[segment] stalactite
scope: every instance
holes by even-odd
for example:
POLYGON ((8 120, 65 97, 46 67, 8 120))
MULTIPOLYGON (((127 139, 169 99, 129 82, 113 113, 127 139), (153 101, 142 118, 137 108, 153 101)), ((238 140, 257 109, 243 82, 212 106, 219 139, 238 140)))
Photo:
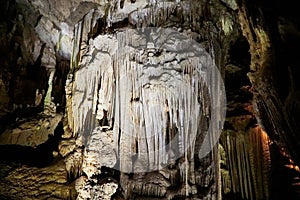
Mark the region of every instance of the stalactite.
POLYGON ((75 25, 74 30, 74 34, 73 47, 71 56, 70 65, 71 72, 78 68, 79 62, 82 61, 82 56, 86 54, 88 51, 89 40, 89 36, 93 34, 93 29, 95 28, 97 20, 101 17, 103 16, 103 14, 100 10, 94 9, 92 9, 84 18, 75 25))
POLYGON ((54 76, 55 72, 55 68, 53 69, 53 68, 48 70, 50 71, 49 74, 48 84, 48 88, 44 101, 44 106, 45 108, 49 107, 52 101, 52 89, 54 76))
MULTIPOLYGON (((210 178, 197 177, 194 173, 196 157, 203 158, 212 150, 219 137, 218 133, 222 127, 225 112, 223 112, 225 100, 225 94, 220 75, 214 63, 213 51, 207 53, 203 47, 187 37, 172 29, 161 30, 145 28, 125 31, 120 30, 115 33, 95 36, 91 38, 86 37, 90 31, 94 29, 93 11, 86 15, 83 20, 76 25, 75 30, 74 48, 71 61, 74 74, 72 98, 73 133, 84 138, 87 145, 92 145, 91 134, 98 125, 103 132, 112 131, 112 144, 117 155, 118 165, 109 167, 115 167, 126 173, 140 173, 142 178, 144 172, 162 169, 167 166, 172 168, 170 176, 171 184, 175 185, 178 180, 183 184, 182 195, 187 196, 194 194, 196 190, 194 184, 203 184, 209 188, 213 177, 218 173, 210 168, 204 174, 210 178), (180 157, 179 170, 175 168, 176 162, 180 157), (196 138, 201 134, 201 139, 196 138)), ((152 23, 156 24, 166 20, 176 10, 178 5, 170 2, 162 2, 155 4, 154 9, 132 12, 129 17, 130 23, 145 27, 152 23), (154 23, 151 16, 161 16, 154 23)), ((135 185, 129 184, 124 185, 128 191, 141 191, 148 195, 165 196, 167 190, 163 187, 161 192, 156 185, 150 184, 135 183, 135 185)), ((107 19, 107 24, 112 26, 114 15, 108 14, 107 19)), ((93 172, 86 171, 90 179, 93 172)))
POLYGON ((72 54, 71 53, 70 67, 71 71, 74 71, 75 68, 77 68, 79 59, 78 54, 79 54, 80 46, 80 39, 82 27, 82 21, 81 21, 75 25, 74 30, 74 36, 72 54))
MULTIPOLYGON (((223 194, 225 194, 225 195, 231 192, 232 190, 232 186, 231 182, 232 182, 230 175, 230 171, 226 168, 223 167, 227 167, 230 161, 229 159, 230 159, 228 155, 227 156, 225 150, 226 148, 229 152, 230 150, 230 148, 229 148, 227 143, 225 142, 223 144, 219 144, 220 159, 221 159, 220 163, 221 171, 221 182, 223 194)), ((226 141, 226 139, 224 140, 226 141)), ((221 193, 222 195, 222 192, 221 193)))
POLYGON ((264 133, 260 127, 256 127, 251 129, 245 133, 235 133, 231 131, 227 131, 226 136, 227 139, 225 145, 226 152, 228 153, 228 157, 229 171, 231 175, 232 189, 234 193, 240 193, 242 198, 249 199, 269 199, 269 187, 270 179, 269 181, 270 173, 269 175, 270 167, 270 154, 269 149, 268 138, 265 132, 264 133))

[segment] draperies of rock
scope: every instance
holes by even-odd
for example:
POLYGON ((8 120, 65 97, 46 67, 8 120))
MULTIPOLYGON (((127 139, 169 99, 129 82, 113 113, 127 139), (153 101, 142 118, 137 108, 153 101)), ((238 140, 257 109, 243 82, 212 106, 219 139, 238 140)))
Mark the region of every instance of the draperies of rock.
MULTIPOLYGON (((154 150, 164 146, 168 142, 179 132, 176 139, 180 147, 178 152, 164 152, 163 154, 155 153, 151 156, 150 160, 155 160, 151 167, 168 164, 170 161, 174 162, 174 157, 169 158, 165 155, 182 154, 186 150, 187 142, 191 144, 191 153, 187 154, 193 164, 194 151, 193 148, 198 148, 197 152, 202 148, 194 146, 195 139, 198 124, 203 124, 205 120, 198 117, 199 113, 195 112, 195 118, 198 122, 189 123, 193 126, 186 125, 186 130, 180 129, 186 119, 177 117, 176 110, 187 111, 186 109, 196 111, 206 107, 204 102, 211 103, 209 99, 203 101, 202 105, 195 109, 192 108, 193 103, 204 98, 207 91, 203 92, 203 97, 198 97, 194 96, 194 99, 184 99, 190 96, 185 90, 172 83, 172 78, 166 86, 161 87, 154 78, 160 76, 162 81, 168 81, 168 74, 162 76, 160 70, 151 75, 154 88, 148 88, 144 94, 140 92, 153 67, 145 70, 148 75, 141 78, 140 83, 135 81, 136 77, 141 76, 138 67, 133 68, 131 63, 134 62, 144 64, 148 56, 152 65, 156 65, 160 62, 170 62, 169 70, 172 71, 171 65, 175 66, 181 62, 186 66, 174 70, 175 73, 183 72, 197 75, 197 71, 188 66, 179 55, 173 55, 163 52, 161 56, 157 56, 159 50, 152 49, 151 42, 144 43, 145 47, 148 45, 148 52, 133 52, 132 55, 126 55, 119 65, 126 63, 127 67, 121 68, 116 61, 118 57, 111 56, 114 52, 114 36, 100 35, 93 38, 87 38, 86 35, 94 32, 90 28, 94 26, 95 15, 89 13, 83 20, 76 25, 75 32, 74 49, 72 57, 72 68, 76 71, 74 75, 70 75, 67 84, 67 94, 72 102, 72 107, 67 99, 69 123, 75 134, 83 135, 87 137, 97 124, 95 120, 97 118, 103 130, 112 128, 114 132, 114 142, 121 140, 120 151, 116 147, 116 152, 121 152, 122 161, 119 167, 127 171, 134 170, 139 171, 139 169, 148 159, 147 157, 140 159, 141 163, 137 162, 128 166, 123 163, 131 162, 132 158, 127 156, 145 151, 146 141, 150 144, 154 141, 160 142, 149 146, 150 150, 154 150), (165 136, 151 139, 143 140, 149 133, 152 138, 151 131, 166 130, 169 128, 173 133, 164 132, 170 135, 167 142, 165 136), (148 119, 142 115, 142 120, 137 121, 140 114, 144 109, 148 114, 147 107, 154 109, 152 114, 162 112, 161 116, 150 115, 148 119), (185 104, 177 100, 181 98, 169 88, 174 85, 182 96, 183 100, 187 102, 188 107, 180 107, 185 104), (148 124, 157 126, 157 127, 146 126, 147 130, 141 130, 143 120, 148 124), (184 132, 191 132, 190 142, 185 140, 184 132), (119 92, 121 100, 112 98, 115 91, 119 92), (142 99, 150 101, 146 107, 141 105, 142 99), (135 109, 128 109, 125 103, 136 105, 131 107, 135 109), (120 134, 118 128, 123 132, 120 138, 117 136, 120 134), (162 92, 155 93, 155 89, 162 92), (124 96, 125 92, 131 96, 124 96), (122 102, 118 106, 117 101, 122 102), (167 99, 165 104, 162 100, 167 99), (133 125, 137 127, 129 127, 133 125)), ((178 9, 174 4, 170 3, 160 4, 156 6, 162 10, 145 8, 145 11, 134 12, 129 18, 130 23, 135 24, 144 23, 144 26, 151 23, 160 23, 162 20, 156 16, 161 16, 164 21, 172 11, 178 9), (143 13, 154 17, 146 17, 137 21, 136 16, 143 15, 143 13)), ((182 178, 185 176, 194 169, 188 169, 187 161, 184 161, 180 170, 182 178)), ((202 93, 197 91, 206 84, 195 82, 196 90, 186 91, 192 93, 202 93)), ((111 19, 111 22, 107 22, 107 27, 114 26, 114 14, 107 16, 107 20, 111 19)), ((202 110, 203 115, 208 117, 215 114, 208 110, 202 110)), ((203 136, 199 138, 200 145, 205 139, 207 143, 212 138, 204 138, 203 136)), ((179 75, 173 79, 177 79, 184 83, 179 75)), ((196 80, 200 80, 195 75, 189 76, 196 80)), ((199 156, 205 155, 208 152, 202 151, 199 156)), ((217 105, 218 99, 214 99, 213 104, 217 105)), ((190 81, 186 80, 186 84, 191 85, 190 81)), ((139 40, 134 38, 132 42, 139 41, 139 40)), ((189 16, 183 13, 182 17, 189 16)), ((208 149, 211 147, 207 146, 203 149, 208 149)), ((192 36, 193 32, 187 33, 192 36)), ((184 182, 189 180, 185 177, 184 182)), ((126 50, 131 51, 132 47, 126 50)), ((185 191, 190 192, 186 187, 185 191)), ((188 80, 189 75, 185 75, 188 80)), ((219 88, 209 88, 213 90, 219 88)), ((220 121, 216 119, 216 124, 220 121)), ((208 127, 207 123, 204 127, 208 127)), ((215 127, 219 128, 219 124, 215 127)), ((215 86, 218 87, 216 82, 215 86)))
MULTIPOLYGON (((270 181, 270 170, 271 162, 270 158, 269 141, 267 134, 258 126, 243 133, 239 132, 228 131, 224 133, 224 140, 223 144, 224 148, 228 154, 227 157, 227 164, 229 168, 230 178, 231 181, 230 186, 223 185, 232 189, 233 193, 237 193, 240 194, 242 199, 269 199, 270 181)), ((227 179, 224 177, 224 181, 227 179)))
MULTIPOLYGON (((2 53, 9 60, 2 66, 9 71, 1 71, 0 87, 2 108, 11 105, 26 110, 26 104, 34 104, 34 93, 38 87, 42 95, 47 94, 44 103, 53 113, 57 107, 53 104, 53 95, 55 88, 51 89, 52 83, 56 81, 60 57, 70 61, 71 68, 66 85, 66 110, 65 133, 59 146, 60 155, 65 159, 65 165, 60 164, 55 166, 66 166, 68 181, 72 181, 81 175, 76 187, 80 194, 78 198, 109 198, 113 195, 129 199, 163 198, 170 199, 179 199, 188 196, 204 199, 210 199, 220 195, 218 156, 218 149, 208 156, 206 150, 211 149, 215 140, 206 131, 215 132, 221 128, 221 118, 208 105, 221 106, 222 94, 216 98, 211 98, 212 91, 220 92, 219 82, 213 82, 210 88, 208 83, 214 80, 213 73, 209 74, 200 66, 199 61, 206 67, 216 62, 223 75, 228 53, 228 45, 236 40, 236 35, 241 33, 238 24, 250 45, 251 65, 249 76, 254 92, 254 106, 259 124, 266 130, 275 143, 288 149, 293 158, 297 158, 298 138, 297 111, 299 107, 297 84, 293 91, 277 91, 276 78, 281 81, 281 71, 276 72, 278 63, 274 62, 274 48, 271 44, 277 42, 271 35, 271 31, 277 23, 276 18, 268 27, 269 19, 264 12, 258 12, 253 4, 245 1, 224 0, 200 1, 122 1, 114 0, 109 2, 92 0, 82 2, 76 1, 18 0, 17 4, 20 11, 9 26, 1 26, 1 30, 12 28, 11 32, 5 38, 12 42, 13 52, 20 52, 17 57, 2 53), (25 80, 23 78, 38 68, 29 68, 26 64, 45 67, 49 72, 33 84, 32 80, 25 80), (150 26, 160 27, 160 31, 170 27, 172 31, 165 35, 151 32, 145 38, 136 32, 150 26), (198 49, 188 43, 185 38, 191 38, 202 44, 198 49), (179 42, 172 38, 168 41, 169 36, 176 32, 181 37, 179 42), (28 94, 22 96, 23 85, 29 88, 28 94), (123 173, 116 175, 112 168, 122 169, 123 173), (159 43, 157 34, 163 39, 164 43, 159 43), (84 146, 79 142, 85 139, 84 146), (181 48, 182 52, 173 52, 181 48), (15 74, 19 78, 11 79, 15 74), (150 173, 143 172, 155 169, 150 173), (16 70, 9 66, 17 66, 16 70), (134 174, 124 172, 139 172, 134 174)), ((267 199, 269 194, 269 186, 267 169, 270 163, 267 142, 264 132, 250 124, 251 128, 246 131, 234 127, 234 131, 227 131, 221 157, 229 171, 224 170, 223 185, 228 190, 249 199, 267 199)), ((47 139, 47 133, 53 131, 53 127, 45 132, 43 122, 37 122, 43 128, 35 132, 40 136, 39 144, 47 139)), ((26 138, 32 130, 17 130, 17 134, 23 133, 21 138, 26 138)), ((298 64, 289 61, 291 71, 296 74, 298 64)), ((1 10, 8 6, 10 14, 13 3, 1 3, 1 10)), ((284 30, 285 23, 283 19, 278 31, 284 30)), ((21 144, 35 146, 32 141, 25 141, 21 144)), ((57 120, 53 119, 50 126, 56 126, 57 120)), ((240 66, 226 65, 239 70, 240 66)), ((56 198, 65 197, 61 192, 56 198)), ((279 35, 286 40, 288 35, 279 35)), ((43 72, 34 74, 38 78, 43 72)), ((58 172, 61 176, 65 176, 65 172, 58 172)), ((38 102, 45 97, 38 96, 38 102)), ((1 130, 7 128, 1 124, 1 130)))
MULTIPOLYGON (((168 198, 184 195, 192 195, 210 198, 216 195, 219 185, 217 150, 212 157, 206 158, 207 165, 195 168, 200 163, 197 159, 205 156, 216 142, 218 135, 210 134, 204 132, 215 133, 221 128, 223 114, 215 112, 222 107, 224 93, 220 84, 220 75, 207 66, 214 66, 214 56, 220 54, 213 51, 217 44, 205 43, 206 48, 211 50, 208 55, 202 46, 193 52, 187 49, 196 47, 173 39, 163 38, 165 43, 156 41, 160 34, 154 35, 150 33, 151 41, 138 34, 133 30, 126 32, 123 28, 127 26, 143 27, 156 26, 176 27, 170 35, 182 31, 182 35, 199 40, 196 29, 201 29, 201 23, 196 15, 200 10, 202 14, 209 12, 204 4, 194 8, 187 2, 150 2, 149 7, 143 7, 144 1, 129 5, 125 2, 124 9, 117 9, 109 6, 103 10, 92 9, 75 27, 73 50, 71 58, 71 71, 66 85, 68 120, 74 136, 82 136, 86 141, 86 145, 96 145, 88 139, 96 126, 101 126, 101 132, 112 130, 114 149, 118 160, 117 165, 112 167, 128 172, 139 172, 158 169, 168 166, 176 167, 170 174, 178 174, 182 182, 182 191, 172 192, 168 198), (208 189, 203 194, 196 189, 197 185, 208 189), (181 163, 177 164, 176 158, 183 156, 181 163), (213 92, 218 93, 217 98, 210 98, 213 92), (207 105, 215 105, 218 109, 209 109, 207 105), (133 7, 142 7, 135 12, 133 7), (187 53, 176 53, 177 49, 187 53), (189 29, 192 23, 193 29, 189 29), (149 169, 144 167, 148 165, 149 169)), ((138 190, 138 182, 129 179, 127 185, 125 179, 121 185, 127 194, 140 195, 151 195, 146 188, 138 190)), ((210 33, 201 35, 201 41, 216 38, 216 30, 211 23, 203 23, 203 29, 212 29, 210 33)), ((233 31, 232 17, 228 16, 220 21, 227 36, 233 31)), ((97 167, 88 172, 89 176, 100 173, 103 163, 98 162, 97 167)), ((90 178, 83 182, 87 187, 94 181, 90 178)), ((170 182, 174 184, 174 177, 170 175, 170 182)), ((223 61, 218 57, 219 64, 223 61)), ((98 149, 95 156, 102 150, 98 149)), ((219 4, 215 9, 221 9, 219 4)), ((168 192, 159 195, 166 196, 168 192)), ((147 184, 144 180, 141 185, 147 184)), ((80 190, 80 195, 85 192, 80 190)), ((168 188, 162 189, 168 191, 168 188)))
MULTIPOLYGON (((181 177, 186 186, 186 195, 190 194, 188 187, 188 174, 194 173, 194 157, 203 158, 213 147, 218 137, 217 133, 221 128, 224 112, 222 106, 224 102, 224 89, 218 72, 209 54, 181 34, 170 29, 164 32, 159 29, 129 30, 110 36, 99 36, 89 42, 88 52, 82 55, 82 64, 75 74, 75 79, 73 83, 74 91, 72 98, 73 103, 74 129, 77 136, 83 136, 89 148, 98 149, 93 159, 103 156, 103 152, 93 140, 89 140, 90 132, 97 126, 101 126, 101 131, 106 132, 112 128, 113 141, 106 144, 113 143, 113 148, 117 155, 119 166, 107 166, 99 161, 99 166, 91 164, 91 174, 100 173, 101 166, 112 167, 119 169, 123 172, 131 172, 138 173, 157 170, 170 165, 178 158, 184 157, 183 162, 179 168, 181 177), (97 119, 100 124, 95 124, 97 119), (212 103, 215 107, 211 107, 212 103)), ((91 160, 87 159, 87 163, 92 164, 91 160)), ((90 174, 88 167, 85 174, 90 174)))

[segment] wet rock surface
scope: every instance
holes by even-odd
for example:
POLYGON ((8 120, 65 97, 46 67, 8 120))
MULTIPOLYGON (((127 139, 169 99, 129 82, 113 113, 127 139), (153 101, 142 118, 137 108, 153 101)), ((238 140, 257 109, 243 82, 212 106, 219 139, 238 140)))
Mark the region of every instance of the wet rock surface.
POLYGON ((12 163, 0 163, 1 170, 0 183, 0 197, 4 199, 71 199, 76 197, 76 192, 74 188, 74 184, 68 182, 67 176, 67 172, 63 160, 59 159, 49 165, 49 166, 40 168, 14 164, 12 163))
POLYGON ((299 18, 297 8, 292 1, 254 2, 229 0, 195 1, 97 1, 93 0, 83 1, 76 0, 68 1, 27 0, 7 1, 0 0, 0 198, 7 199, 207 199, 282 199, 289 193, 297 200, 299 188, 299 133, 299 84, 298 75, 299 18), (215 87, 215 92, 219 93, 219 98, 209 98, 210 90, 204 83, 209 76, 204 66, 199 72, 195 66, 198 61, 205 65, 215 64, 225 82, 227 99, 227 114, 220 144, 213 138, 208 149, 214 149, 209 153, 201 151, 201 144, 205 143, 205 131, 209 130, 209 119, 218 127, 212 131, 222 128, 220 116, 215 116, 209 104, 222 106, 222 89, 215 87), (137 32, 155 26, 155 31, 149 31, 147 38, 137 32), (187 39, 197 42, 194 46, 187 39), (169 144, 169 149, 160 149, 169 144), (161 30, 172 30, 165 34, 161 30), (286 187, 281 187, 281 183, 285 183, 286 187))
POLYGON ((49 138, 53 137, 54 131, 60 121, 61 121, 62 117, 62 116, 58 114, 53 117, 42 117, 44 116, 38 117, 41 119, 33 119, 31 120, 26 122, 26 121, 22 123, 22 119, 20 119, 16 122, 17 126, 16 128, 11 128, 13 129, 7 128, 0 136, 0 145, 15 145, 28 146, 35 147, 41 144, 46 142, 49 138))

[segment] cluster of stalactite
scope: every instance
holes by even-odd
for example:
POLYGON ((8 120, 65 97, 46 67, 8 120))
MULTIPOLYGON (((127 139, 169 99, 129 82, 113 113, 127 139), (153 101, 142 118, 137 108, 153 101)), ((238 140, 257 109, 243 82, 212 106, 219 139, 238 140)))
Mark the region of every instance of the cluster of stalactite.
POLYGON ((231 182, 226 182, 232 185, 230 186, 223 185, 226 187, 231 188, 233 193, 237 193, 241 195, 242 199, 269 199, 270 182, 270 169, 271 165, 269 145, 269 139, 267 135, 259 126, 250 129, 247 133, 228 131, 225 132, 224 141, 224 147, 227 153, 227 164, 229 169, 230 177, 231 182))
MULTIPOLYGON (((183 191, 185 196, 203 196, 216 197, 218 189, 218 168, 217 149, 206 159, 207 165, 202 168, 200 160, 208 154, 216 143, 223 123, 225 96, 221 77, 215 64, 213 47, 210 48, 211 52, 207 53, 204 47, 192 40, 194 32, 185 29, 182 34, 176 29, 166 29, 144 28, 122 30, 122 26, 100 19, 103 14, 97 10, 92 10, 75 27, 75 36, 71 61, 71 72, 66 84, 67 106, 70 127, 75 136, 82 137, 87 147, 86 158, 89 158, 89 151, 98 152, 99 159, 104 156, 111 158, 116 155, 106 155, 100 150, 95 151, 96 145, 91 139, 91 134, 96 127, 100 127, 100 132, 111 131, 111 140, 114 150, 108 154, 116 154, 117 161, 115 166, 105 166, 118 169, 126 174, 135 173, 144 173, 169 168, 167 176, 159 179, 171 182, 164 186, 144 180, 140 183, 130 177, 125 185, 126 180, 122 180, 122 188, 129 194, 163 197, 167 196, 168 190, 176 185, 185 189, 172 192, 168 198, 173 199, 183 191), (100 32, 95 31, 99 25, 108 27, 100 32), (200 193, 199 188, 206 188, 204 194, 200 193), (175 180, 181 180, 177 184, 175 180)), ((149 13, 155 17, 160 12, 167 14, 179 8, 168 2, 165 6, 159 5, 149 13)), ((142 22, 151 23, 153 19, 157 24, 160 18, 149 17, 142 22)), ((99 170, 104 165, 100 160, 95 169, 99 170)), ((92 170, 84 168, 88 174, 98 174, 92 170)), ((134 12, 130 17, 129 23, 133 24, 134 12)), ((146 11, 137 14, 142 15, 147 14, 146 11)), ((178 5, 185 10, 190 9, 185 7, 178 5)))
MULTIPOLYGON (((252 60, 256 59, 259 64, 252 63, 251 73, 256 71, 260 64, 269 61, 264 58, 270 46, 267 35, 261 28, 254 28, 252 33, 246 31, 251 30, 247 13, 233 1, 226 0, 206 2, 180 1, 112 1, 97 5, 94 1, 77 4, 66 21, 62 22, 57 11, 52 19, 51 7, 55 7, 56 3, 42 1, 37 7, 42 8, 44 3, 49 5, 38 19, 34 28, 44 45, 42 49, 37 48, 41 43, 35 43, 34 52, 40 56, 40 64, 48 71, 44 99, 45 113, 60 112, 66 107, 65 133, 59 147, 59 153, 65 160, 69 182, 81 176, 76 182, 79 193, 78 198, 109 199, 114 194, 126 199, 182 199, 188 197, 206 199, 221 198, 219 168, 218 148, 213 148, 219 136, 218 132, 222 127, 224 114, 220 108, 224 105, 224 93, 215 63, 223 70, 227 42, 235 39, 233 35, 239 31, 235 19, 237 12, 245 35, 251 44, 252 60), (121 171, 120 175, 107 175, 105 168, 114 168, 121 171), (68 59, 70 59, 70 70, 66 83, 64 78, 69 68, 68 59), (103 180, 105 176, 110 176, 104 184, 103 180), (61 90, 65 83, 66 94, 61 90), (250 35, 257 34, 257 40, 250 35), (200 43, 193 43, 191 38, 200 43), (148 29, 149 26, 160 27, 148 29)), ((227 177, 223 176, 223 188, 240 195, 244 199, 269 199, 269 170, 270 164, 268 140, 264 131, 251 125, 247 131, 238 129, 225 131, 223 145, 227 177)), ((283 135, 276 125, 280 123, 282 116, 278 108, 283 106, 274 99, 277 95, 266 96, 262 93, 268 88, 264 85, 256 95, 256 110, 263 111, 268 114, 259 116, 267 120, 262 122, 267 129, 273 129, 275 135, 283 135)), ((286 112, 290 113, 299 106, 297 101, 291 100, 286 105, 286 112)), ((295 126, 296 119, 288 126, 295 126)), ((255 82, 254 77, 250 74, 250 79, 255 82)), ((56 1, 58 6, 63 2, 56 1)))

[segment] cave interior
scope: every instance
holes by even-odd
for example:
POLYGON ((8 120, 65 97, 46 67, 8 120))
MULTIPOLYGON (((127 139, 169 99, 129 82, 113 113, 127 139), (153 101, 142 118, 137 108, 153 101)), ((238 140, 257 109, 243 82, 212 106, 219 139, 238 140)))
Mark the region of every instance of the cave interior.
POLYGON ((296 0, 260 0, 113 0, 109 1, 87 0, 54 1, 44 0, 0 0, 0 199, 98 199, 129 200, 148 199, 175 200, 186 199, 263 200, 300 199, 300 122, 300 78, 300 62, 298 58, 300 43, 300 16, 296 0))

